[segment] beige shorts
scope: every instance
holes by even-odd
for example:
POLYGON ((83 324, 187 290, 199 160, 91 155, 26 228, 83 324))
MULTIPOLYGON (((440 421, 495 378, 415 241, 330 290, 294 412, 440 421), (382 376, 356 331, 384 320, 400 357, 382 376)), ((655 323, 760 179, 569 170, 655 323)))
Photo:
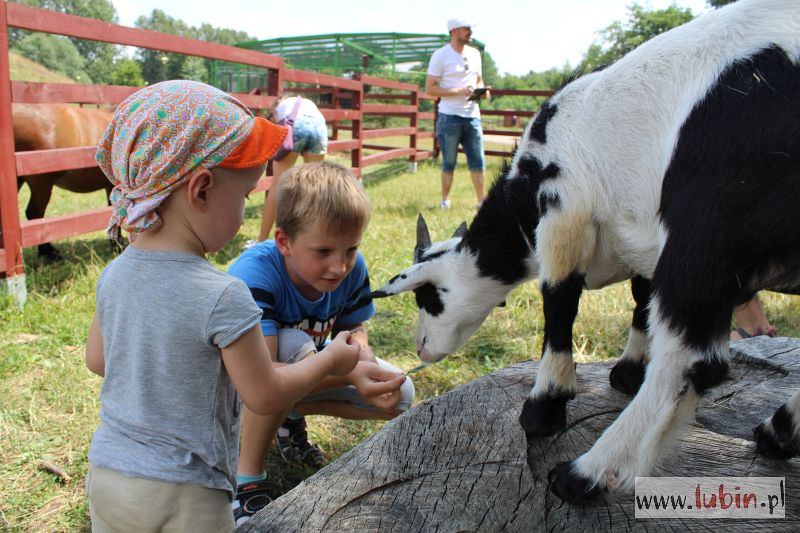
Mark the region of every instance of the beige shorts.
POLYGON ((113 470, 90 465, 86 481, 92 527, 94 533, 117 532, 188 532, 229 533, 235 527, 228 493, 222 490, 206 488, 190 484, 177 484, 149 479, 128 477, 113 470))

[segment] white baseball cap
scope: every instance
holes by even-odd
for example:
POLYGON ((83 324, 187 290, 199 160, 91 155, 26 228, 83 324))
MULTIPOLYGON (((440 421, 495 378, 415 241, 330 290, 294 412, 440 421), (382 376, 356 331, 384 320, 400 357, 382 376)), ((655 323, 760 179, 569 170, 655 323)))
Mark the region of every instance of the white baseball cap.
POLYGON ((447 23, 448 31, 451 31, 455 29, 465 27, 470 28, 474 25, 471 22, 465 19, 457 18, 452 18, 454 19, 449 19, 447 23))

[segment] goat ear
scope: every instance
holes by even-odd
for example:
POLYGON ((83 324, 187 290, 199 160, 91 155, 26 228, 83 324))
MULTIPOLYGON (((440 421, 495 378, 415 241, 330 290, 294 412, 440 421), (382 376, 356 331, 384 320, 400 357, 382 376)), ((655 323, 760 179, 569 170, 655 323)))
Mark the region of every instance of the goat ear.
POLYGON ((452 237, 453 238, 460 237, 458 238, 463 238, 465 235, 468 229, 467 224, 464 220, 455 231, 452 237))
POLYGON ((414 289, 426 283, 431 283, 437 280, 434 277, 435 271, 431 262, 416 263, 387 282, 384 286, 369 295, 373 298, 381 298, 397 294, 414 289))
POLYGON ((417 241, 413 253, 413 260, 416 264, 418 262, 423 252, 430 247, 432 243, 428 227, 424 218, 421 213, 418 215, 417 226, 417 241))

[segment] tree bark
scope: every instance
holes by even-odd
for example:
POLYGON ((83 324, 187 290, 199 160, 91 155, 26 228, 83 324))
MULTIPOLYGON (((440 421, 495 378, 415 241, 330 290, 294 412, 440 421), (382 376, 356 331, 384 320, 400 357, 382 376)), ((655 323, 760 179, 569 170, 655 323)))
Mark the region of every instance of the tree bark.
POLYGON ((538 363, 524 362, 493 373, 443 395, 421 403, 268 506, 238 531, 384 531, 393 533, 411 531, 569 531, 592 530, 681 531, 705 528, 729 531, 798 531, 800 513, 793 496, 800 493, 800 460, 783 461, 766 459, 756 454, 751 430, 781 406, 800 385, 800 339, 760 337, 732 343, 731 378, 705 395, 697 411, 696 421, 652 476, 786 477, 786 520, 635 520, 633 493, 613 494, 604 491, 595 505, 580 507, 562 502, 548 490, 547 473, 558 462, 574 459, 587 450, 627 404, 630 398, 610 388, 607 377, 613 361, 578 365, 578 396, 568 404, 568 427, 559 436, 527 440, 518 422, 521 407, 535 377, 538 363))

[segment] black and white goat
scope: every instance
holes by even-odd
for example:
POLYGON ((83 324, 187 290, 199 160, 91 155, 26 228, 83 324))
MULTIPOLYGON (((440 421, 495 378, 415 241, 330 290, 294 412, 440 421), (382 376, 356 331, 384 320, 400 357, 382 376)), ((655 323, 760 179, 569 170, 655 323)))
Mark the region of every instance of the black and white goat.
MULTIPOLYGON (((565 403, 576 394, 576 376, 571 353, 572 326, 583 287, 598 288, 636 275, 650 281, 648 326, 650 360, 645 379, 636 397, 589 451, 573 461, 556 466, 549 475, 554 493, 573 502, 592 498, 600 488, 630 489, 636 475, 647 475, 671 439, 693 416, 699 395, 727 375, 729 325, 733 309, 761 289, 798 293, 800 282, 800 10, 797 0, 740 0, 650 40, 607 69, 578 78, 553 95, 527 127, 507 174, 497 182, 465 234, 418 251, 416 263, 377 291, 376 297, 414 289, 420 310, 416 342, 421 359, 433 362, 459 348, 510 290, 527 279, 538 276, 543 297, 545 324, 543 355, 536 381, 519 418, 529 436, 549 436, 565 426, 565 403)), ((766 455, 788 457, 800 452, 800 392, 757 428, 758 451, 766 455)))

